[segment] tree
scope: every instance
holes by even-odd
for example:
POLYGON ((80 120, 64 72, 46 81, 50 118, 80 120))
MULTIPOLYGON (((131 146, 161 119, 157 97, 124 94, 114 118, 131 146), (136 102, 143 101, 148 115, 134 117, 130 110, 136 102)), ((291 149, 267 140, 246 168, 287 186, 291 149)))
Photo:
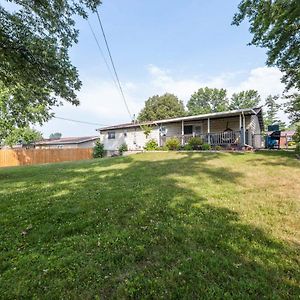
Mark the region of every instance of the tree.
POLYGON ((298 143, 300 143, 300 124, 299 124, 296 129, 295 132, 294 137, 293 135, 293 140, 298 143))
POLYGON ((49 139, 60 139, 62 136, 63 135, 59 132, 54 132, 56 133, 51 133, 49 137, 49 139))
POLYGON ((287 112, 293 124, 294 123, 300 122, 300 94, 298 93, 294 93, 290 95, 286 95, 284 98, 289 100, 287 104, 286 114, 287 112))
POLYGON ((22 128, 15 128, 11 131, 10 135, 5 138, 4 140, 4 144, 10 146, 12 146, 18 144, 29 144, 43 139, 41 132, 38 131, 29 127, 24 127, 22 128))
POLYGON ((14 10, 8 9, 1 5, 0 6, 0 119, 5 119, 0 124, 1 137, 5 137, 18 128, 27 127, 33 123, 42 123, 51 117, 51 107, 61 105, 61 99, 76 105, 80 104, 75 93, 80 89, 81 85, 76 68, 70 62, 68 51, 71 46, 78 41, 78 31, 75 27, 75 19, 77 15, 86 18, 88 9, 95 11, 101 0, 76 0, 72 1, 62 0, 35 1, 27 0, 22 1, 16 0, 6 0, 17 5, 14 10))
POLYGON ((254 35, 250 45, 267 48, 267 65, 272 66, 277 66, 284 74, 282 80, 286 85, 287 90, 294 87, 300 91, 300 70, 299 66, 300 60, 300 37, 299 33, 300 29, 300 4, 299 0, 275 0, 271 1, 261 0, 242 0, 238 7, 239 11, 234 16, 232 24, 239 26, 243 20, 248 19, 250 26, 250 32, 254 35))
POLYGON ((220 89, 212 88, 204 87, 206 88, 201 88, 193 94, 187 104, 189 115, 194 115, 215 112, 220 112, 224 111, 228 109, 228 102, 227 93, 226 89, 220 89))
POLYGON ((260 94, 259 96, 258 91, 254 90, 245 90, 247 91, 242 91, 238 93, 234 93, 231 98, 231 101, 229 107, 230 110, 240 109, 247 108, 252 108, 257 107, 261 99, 260 94))
POLYGON ((101 158, 105 156, 104 144, 103 144, 99 141, 97 141, 93 149, 93 157, 96 158, 101 158))
POLYGON ((279 95, 275 95, 275 96, 270 95, 266 98, 265 103, 266 108, 267 106, 267 110, 264 119, 264 120, 266 131, 268 126, 274 124, 278 124, 281 130, 285 128, 286 126, 285 122, 282 122, 279 118, 278 120, 277 114, 279 110, 281 107, 281 105, 277 103, 278 99, 279 99, 279 95))
POLYGON ((184 106, 182 101, 178 99, 178 97, 172 94, 167 93, 159 97, 158 95, 151 97, 145 102, 145 106, 139 114, 138 119, 140 121, 150 121, 162 119, 172 118, 184 116, 185 114, 184 106))

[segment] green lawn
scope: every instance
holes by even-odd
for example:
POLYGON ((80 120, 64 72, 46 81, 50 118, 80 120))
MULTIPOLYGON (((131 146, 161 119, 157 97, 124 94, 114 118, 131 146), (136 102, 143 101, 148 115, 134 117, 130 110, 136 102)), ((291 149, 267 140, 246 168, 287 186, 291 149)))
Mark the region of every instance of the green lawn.
POLYGON ((0 299, 30 299, 34 298, 53 299, 109 299, 138 298, 193 299, 198 298, 251 299, 300 299, 300 161, 295 159, 293 153, 275 152, 255 153, 149 153, 117 158, 26 167, 6 168, 0 170, 0 299))

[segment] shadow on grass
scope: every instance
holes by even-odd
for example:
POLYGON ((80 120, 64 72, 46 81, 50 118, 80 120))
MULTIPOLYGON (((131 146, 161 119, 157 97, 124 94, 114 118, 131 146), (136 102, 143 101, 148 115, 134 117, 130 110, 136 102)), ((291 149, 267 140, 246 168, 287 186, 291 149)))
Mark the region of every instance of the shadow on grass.
MULTIPOLYGON (((198 190, 213 189, 220 185, 235 192, 235 186, 244 175, 224 167, 211 167, 208 162, 220 159, 223 153, 209 154, 183 154, 167 159, 162 155, 151 161, 145 156, 140 156, 90 162, 86 164, 63 164, 44 169, 43 177, 32 174, 31 178, 18 177, 28 184, 28 188, 20 194, 12 192, 9 199, 3 199, 0 224, 4 229, 0 234, 1 239, 0 292, 4 298, 29 298, 33 297, 58 298, 63 296, 67 298, 163 298, 184 299, 205 298, 291 298, 299 295, 299 270, 297 266, 297 249, 276 240, 254 226, 242 223, 238 214, 228 208, 215 206, 198 190), (30 224, 33 226, 24 236, 19 233, 30 224)), ((42 171, 37 167, 36 172, 42 171)))
POLYGON ((255 155, 262 157, 260 158, 256 158, 254 163, 257 165, 261 165, 260 164, 268 166, 283 166, 287 167, 300 168, 300 161, 298 160, 297 159, 294 151, 274 150, 266 150, 264 151, 257 151, 256 150, 255 155))

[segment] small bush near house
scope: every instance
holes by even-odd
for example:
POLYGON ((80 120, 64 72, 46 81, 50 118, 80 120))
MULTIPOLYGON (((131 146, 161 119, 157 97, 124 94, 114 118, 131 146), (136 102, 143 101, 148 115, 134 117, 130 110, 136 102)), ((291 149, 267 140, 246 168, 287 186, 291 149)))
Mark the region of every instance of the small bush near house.
POLYGON ((215 150, 218 151, 223 150, 223 147, 219 145, 217 145, 216 147, 215 145, 215 150))
POLYGON ((168 151, 169 150, 166 146, 162 146, 160 147, 159 147, 155 150, 164 151, 168 151))
POLYGON ((202 150, 211 150, 211 145, 210 145, 206 143, 201 146, 202 150))
POLYGON ((104 157, 105 153, 104 146, 100 141, 97 141, 93 149, 93 157, 96 158, 100 158, 104 157))
POLYGON ((180 146, 180 141, 176 138, 171 138, 168 140, 167 141, 165 146, 169 149, 167 150, 179 150, 180 146))
POLYGON ((185 146, 184 144, 183 150, 189 151, 193 150, 193 148, 190 144, 186 144, 185 146))
POLYGON ((145 150, 150 151, 156 150, 158 149, 158 145, 155 139, 151 139, 145 144, 144 148, 145 150))
POLYGON ((124 143, 120 145, 118 149, 120 155, 123 155, 123 152, 128 151, 128 147, 126 143, 124 143))
POLYGON ((199 137, 191 137, 188 142, 188 146, 189 144, 192 149, 190 150, 200 150, 201 148, 202 143, 203 145, 203 140, 199 137))
POLYGON ((300 144, 299 142, 296 146, 295 151, 297 154, 300 154, 300 144))

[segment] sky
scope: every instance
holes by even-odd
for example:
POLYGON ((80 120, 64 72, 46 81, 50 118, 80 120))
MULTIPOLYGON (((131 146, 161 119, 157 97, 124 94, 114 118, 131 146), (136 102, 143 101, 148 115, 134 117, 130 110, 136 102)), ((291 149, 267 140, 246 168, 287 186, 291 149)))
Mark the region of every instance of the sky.
MULTIPOLYGON (((282 92, 284 87, 280 80, 282 75, 276 67, 266 67, 266 49, 246 45, 252 40, 247 22, 238 27, 230 25, 239 1, 206 0, 154 0, 150 1, 132 0, 103 0, 103 4, 99 7, 99 11, 117 70, 131 113, 137 115, 149 97, 167 92, 176 94, 186 104, 192 93, 202 87, 227 88, 229 97, 232 93, 247 89, 257 89, 263 98, 270 94, 274 95, 282 92)), ((76 107, 65 102, 64 107, 54 108, 55 116, 94 123, 99 125, 89 125, 57 119, 52 119, 41 127, 36 127, 47 138, 52 132, 61 132, 64 137, 71 136, 97 135, 96 129, 103 126, 127 122, 131 120, 120 94, 115 85, 102 57, 86 20, 78 19, 76 25, 80 32, 79 41, 70 51, 71 62, 77 67, 83 88, 77 93, 81 104, 76 107)), ((96 15, 91 14, 89 20, 104 52, 105 46, 96 15)), ((281 117, 286 120, 282 112, 281 117)))

